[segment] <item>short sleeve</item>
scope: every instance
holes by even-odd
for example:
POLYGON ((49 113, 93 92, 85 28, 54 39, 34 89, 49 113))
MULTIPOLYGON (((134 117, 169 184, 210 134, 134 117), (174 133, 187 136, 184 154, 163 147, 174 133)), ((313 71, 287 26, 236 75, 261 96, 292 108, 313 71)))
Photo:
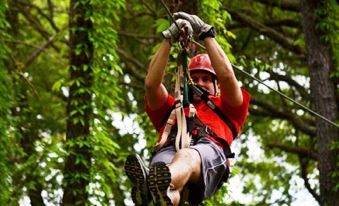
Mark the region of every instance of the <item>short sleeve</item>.
POLYGON ((148 99, 146 95, 145 97, 146 113, 147 113, 153 125, 156 129, 159 132, 162 126, 163 126, 162 123, 166 117, 169 112, 171 112, 171 110, 174 104, 175 100, 172 95, 168 95, 167 101, 159 108, 155 110, 151 110, 149 106, 148 99))
POLYGON ((249 105, 250 101, 250 96, 248 92, 244 89, 243 88, 241 89, 243 97, 243 102, 240 106, 234 107, 233 107, 229 105, 225 105, 221 106, 222 111, 240 126, 242 126, 244 123, 246 119, 248 112, 249 105))

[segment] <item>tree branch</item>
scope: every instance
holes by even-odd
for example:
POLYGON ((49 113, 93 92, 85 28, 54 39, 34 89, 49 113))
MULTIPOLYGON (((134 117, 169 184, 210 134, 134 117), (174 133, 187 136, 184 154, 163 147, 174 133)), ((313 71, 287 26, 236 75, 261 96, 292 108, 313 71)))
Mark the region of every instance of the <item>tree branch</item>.
POLYGON ((301 157, 318 161, 316 151, 313 151, 307 148, 297 147, 293 147, 282 144, 275 143, 271 143, 267 145, 270 149, 279 149, 284 151, 285 152, 299 155, 301 157))
MULTIPOLYGON (((29 4, 25 2, 21 1, 19 1, 24 7, 28 7, 33 8, 42 16, 47 20, 53 29, 57 32, 59 32, 59 29, 55 23, 53 19, 43 12, 41 8, 33 4, 34 3, 29 4)), ((49 0, 48 4, 50 12, 52 12, 53 5, 50 4, 50 2, 49 0)))
POLYGON ((131 33, 123 31, 118 31, 119 36, 120 35, 134 38, 138 39, 142 38, 140 39, 145 39, 160 40, 162 37, 159 35, 144 35, 133 33, 131 33))
POLYGON ((284 119, 288 121, 297 129, 311 136, 315 136, 316 135, 315 126, 314 128, 314 123, 313 121, 311 125, 309 120, 302 119, 301 117, 285 109, 280 108, 275 104, 273 104, 255 97, 256 96, 252 96, 251 98, 251 102, 250 113, 258 116, 263 115, 267 117, 277 118, 282 119, 284 119), (263 109, 253 107, 255 105, 260 107, 263 109))
POLYGON ((294 11, 298 12, 300 11, 300 7, 299 4, 300 4, 299 0, 254 0, 256 1, 266 5, 277 7, 278 7, 284 10, 294 11))
POLYGON ((142 0, 141 0, 143 5, 154 15, 152 16, 157 16, 157 14, 156 9, 150 6, 146 1, 142 0))
POLYGON ((47 0, 49 13, 50 19, 53 19, 54 17, 54 5, 52 1, 51 0, 47 0))
MULTIPOLYGON (((33 27, 36 30, 48 41, 51 35, 43 28, 40 22, 37 18, 35 18, 29 13, 28 9, 24 5, 20 5, 20 11, 27 20, 33 27)), ((60 49, 52 43, 51 42, 51 45, 58 53, 60 49)))
POLYGON ((310 100, 310 95, 303 86, 302 86, 297 82, 291 78, 286 75, 282 75, 269 71, 268 71, 270 75, 270 79, 274 80, 283 81, 287 83, 288 83, 288 85, 295 87, 300 94, 300 96, 304 99, 310 100))
POLYGON ((226 9, 231 15, 234 19, 250 27, 255 30, 259 33, 264 35, 276 42, 284 48, 287 49, 292 52, 299 55, 305 56, 305 50, 302 48, 298 46, 293 44, 293 40, 290 39, 285 37, 282 33, 275 30, 271 28, 266 26, 260 22, 257 21, 253 19, 253 17, 248 16, 242 13, 240 13, 230 9, 226 9))
POLYGON ((44 51, 49 45, 51 45, 57 35, 54 35, 49 38, 47 42, 40 47, 31 54, 26 61, 23 67, 19 69, 23 69, 22 70, 28 67, 40 53, 44 51))
POLYGON ((301 23, 300 22, 295 20, 296 19, 280 19, 282 20, 277 20, 267 21, 264 23, 266 26, 273 27, 280 27, 284 26, 289 27, 297 28, 301 27, 301 23))
POLYGON ((116 48, 116 50, 120 57, 125 60, 126 64, 131 63, 138 69, 133 68, 135 67, 130 67, 126 66, 125 68, 127 71, 129 73, 138 80, 143 82, 145 78, 145 74, 143 72, 139 72, 144 68, 145 68, 144 64, 143 64, 134 58, 130 56, 124 51, 118 48, 116 48))
POLYGON ((142 91, 143 89, 144 91, 144 85, 138 84, 127 83, 123 81, 119 81, 119 84, 122 85, 126 86, 130 88, 134 88, 134 89, 142 91))
POLYGON ((299 155, 299 159, 300 165, 301 176, 304 181, 304 184, 306 188, 315 199, 319 202, 321 202, 320 196, 318 195, 314 189, 313 190, 310 184, 309 185, 309 180, 307 176, 308 173, 307 170, 309 160, 308 159, 303 157, 299 155))

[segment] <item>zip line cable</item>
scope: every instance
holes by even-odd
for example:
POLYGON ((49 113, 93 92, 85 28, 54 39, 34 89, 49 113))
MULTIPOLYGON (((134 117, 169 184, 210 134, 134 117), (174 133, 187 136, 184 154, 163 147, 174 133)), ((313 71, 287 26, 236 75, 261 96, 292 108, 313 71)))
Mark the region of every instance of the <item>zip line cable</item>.
POLYGON ((237 66, 233 64, 232 65, 233 67, 237 69, 237 71, 239 71, 255 80, 261 84, 265 86, 269 89, 276 93, 284 98, 285 98, 290 101, 297 105, 306 110, 312 114, 318 117, 335 126, 339 128, 339 125, 338 125, 330 120, 314 111, 309 108, 298 102, 281 92, 273 88, 265 83, 261 80, 253 76, 247 72, 241 69, 237 66))
MULTIPOLYGON (((300 103, 296 101, 290 97, 283 93, 273 88, 265 83, 261 80, 253 76, 249 73, 241 69, 240 68, 239 66, 232 64, 231 65, 238 71, 239 71, 244 74, 253 79, 261 84, 265 86, 270 90, 276 93, 282 97, 288 100, 302 108, 312 114, 320 118, 330 124, 338 128, 339 128, 339 125, 330 120, 316 112, 300 103)), ((161 0, 162 5, 163 5, 171 19, 177 27, 179 31, 180 29, 169 9, 165 3, 161 0)), ((203 49, 206 50, 206 47, 198 42, 192 39, 191 41, 203 49)))

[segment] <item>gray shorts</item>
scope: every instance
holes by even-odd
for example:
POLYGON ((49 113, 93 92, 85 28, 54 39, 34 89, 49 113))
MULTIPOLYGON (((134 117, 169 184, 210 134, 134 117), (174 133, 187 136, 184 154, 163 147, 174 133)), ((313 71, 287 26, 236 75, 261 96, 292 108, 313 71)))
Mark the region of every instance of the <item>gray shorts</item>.
MULTIPOLYGON (((201 137, 194 146, 190 146, 191 149, 195 149, 200 155, 202 161, 201 170, 203 175, 201 184, 197 185, 198 184, 188 183, 190 192, 194 197, 190 195, 190 202, 194 204, 199 204, 199 203, 215 194, 217 190, 222 184, 228 178, 229 170, 227 166, 227 159, 222 149, 209 139, 205 137, 201 137)), ((174 156, 176 152, 174 145, 169 145, 164 147, 156 153, 154 155, 151 161, 151 165, 157 162, 164 162, 167 164, 171 163, 174 156)))

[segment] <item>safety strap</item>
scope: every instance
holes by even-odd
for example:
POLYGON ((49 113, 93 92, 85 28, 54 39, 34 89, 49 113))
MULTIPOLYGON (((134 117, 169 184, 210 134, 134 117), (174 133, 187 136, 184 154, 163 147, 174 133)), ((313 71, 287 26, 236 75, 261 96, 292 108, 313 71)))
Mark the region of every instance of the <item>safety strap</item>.
POLYGON ((195 128, 196 126, 199 133, 198 135, 201 136, 209 135, 214 138, 214 139, 222 144, 224 149, 224 153, 227 158, 234 158, 235 155, 231 150, 230 146, 226 140, 221 137, 220 137, 214 133, 212 129, 211 129, 200 120, 200 119, 196 117, 194 118, 195 128))
MULTIPOLYGON (((175 107, 171 112, 168 118, 163 132, 161 136, 160 140, 153 148, 157 151, 164 146, 167 141, 172 129, 173 125, 176 124, 177 126, 177 133, 175 141, 175 146, 177 151, 183 148, 186 148, 190 146, 191 139, 191 135, 187 127, 187 121, 184 109, 183 101, 184 97, 181 91, 181 87, 182 79, 184 79, 183 66, 179 65, 178 67, 176 80, 175 85, 175 107)), ((189 113, 188 118, 193 118, 196 114, 196 110, 192 104, 188 104, 189 109, 189 113)))
MULTIPOLYGON (((168 115, 166 125, 163 132, 159 142, 154 146, 154 150, 157 151, 161 149, 164 145, 165 144, 170 133, 171 133, 172 127, 174 124, 175 117, 177 108, 181 107, 180 106, 180 101, 176 101, 174 105, 174 108, 172 108, 170 114, 168 115)), ((160 127, 162 127, 163 123, 162 123, 160 127)))
POLYGON ((189 86, 195 94, 199 96, 207 105, 210 109, 211 109, 227 124, 231 131, 233 136, 233 140, 237 137, 237 133, 236 129, 234 125, 230 120, 221 110, 221 109, 216 106, 212 100, 208 97, 209 95, 208 91, 207 91, 203 89, 197 85, 193 84, 190 84, 189 86))

